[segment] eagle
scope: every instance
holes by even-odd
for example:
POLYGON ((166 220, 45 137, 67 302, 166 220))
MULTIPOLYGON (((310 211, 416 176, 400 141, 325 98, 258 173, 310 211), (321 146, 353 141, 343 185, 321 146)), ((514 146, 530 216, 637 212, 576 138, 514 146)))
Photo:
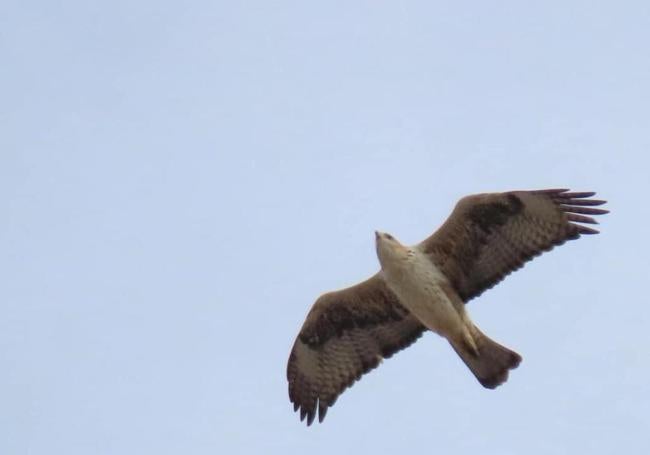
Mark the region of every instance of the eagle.
POLYGON ((422 242, 413 246, 405 246, 389 233, 375 232, 376 249, 381 270, 369 279, 348 288, 323 294, 312 306, 294 343, 288 360, 287 373, 289 398, 302 419, 310 426, 317 415, 321 423, 328 410, 342 393, 364 374, 378 366, 380 362, 412 344, 427 330, 433 331, 446 339, 482 386, 492 389, 507 381, 509 371, 521 363, 521 355, 484 335, 470 319, 465 304, 499 282, 533 258, 567 241, 599 232, 584 224, 598 224, 590 215, 601 215, 609 212, 598 207, 606 201, 593 199, 595 192, 572 192, 566 188, 477 194, 460 199, 450 216, 438 230, 422 242))

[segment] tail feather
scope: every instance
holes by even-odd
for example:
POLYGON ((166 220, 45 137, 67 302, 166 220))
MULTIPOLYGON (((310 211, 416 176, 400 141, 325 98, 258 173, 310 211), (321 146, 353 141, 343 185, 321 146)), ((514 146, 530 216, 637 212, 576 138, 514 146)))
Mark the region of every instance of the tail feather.
POLYGON ((493 389, 507 381, 509 370, 517 367, 520 363, 522 359, 520 355, 513 351, 497 343, 482 333, 478 328, 474 327, 472 335, 476 349, 463 341, 449 341, 456 352, 482 385, 487 388, 493 389))

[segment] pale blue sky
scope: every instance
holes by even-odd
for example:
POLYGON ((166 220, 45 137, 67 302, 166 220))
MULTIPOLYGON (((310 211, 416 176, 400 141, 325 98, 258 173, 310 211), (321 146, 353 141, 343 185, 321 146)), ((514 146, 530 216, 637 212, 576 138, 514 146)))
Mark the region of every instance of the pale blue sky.
POLYGON ((387 453, 397 452, 510 454, 641 453, 650 451, 650 343, 647 289, 650 252, 647 243, 650 131, 650 4, 646 2, 547 1, 543 2, 328 1, 319 2, 5 1, 0 19, 0 273, 0 454, 46 454, 387 453), (507 384, 495 391, 483 390, 444 341, 430 334, 368 375, 339 399, 323 424, 306 428, 292 411, 286 391, 285 366, 292 342, 311 304, 320 293, 359 281, 377 270, 373 230, 387 230, 409 244, 424 238, 445 219, 458 197, 475 192, 556 187, 598 191, 613 212, 602 220, 602 234, 573 242, 538 259, 468 306, 483 331, 521 353, 524 359, 507 384))

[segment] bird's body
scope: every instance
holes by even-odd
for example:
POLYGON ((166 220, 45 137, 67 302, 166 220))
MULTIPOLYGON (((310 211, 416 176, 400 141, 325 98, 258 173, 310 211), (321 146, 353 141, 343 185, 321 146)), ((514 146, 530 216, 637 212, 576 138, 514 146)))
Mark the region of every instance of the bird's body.
POLYGON ((376 249, 382 269, 382 276, 388 287, 397 297, 401 303, 423 326, 448 340, 451 345, 482 385, 488 388, 494 388, 506 381, 509 369, 516 368, 522 359, 519 355, 495 342, 483 334, 472 322, 459 295, 455 291, 447 278, 418 246, 408 247, 404 246, 390 234, 376 233, 376 249))
POLYGON ((590 215, 600 215, 608 212, 596 207, 605 201, 591 199, 593 192, 570 192, 566 189, 477 194, 461 199, 448 219, 434 234, 415 246, 404 246, 389 234, 376 233, 376 246, 381 272, 354 286, 322 295, 310 310, 291 351, 287 368, 290 398, 301 417, 311 424, 317 413, 321 421, 342 392, 364 374, 377 366, 383 358, 387 358, 414 342, 423 332, 430 330, 447 339, 455 351, 484 387, 495 388, 507 380, 508 371, 518 366, 522 358, 518 354, 488 338, 474 325, 466 311, 465 304, 499 282, 532 258, 565 242, 598 231, 583 225, 597 223, 590 215))
POLYGON ((376 239, 377 251, 382 270, 382 276, 390 290, 394 292, 402 304, 428 329, 448 339, 457 339, 466 338, 471 341, 471 335, 468 328, 471 323, 462 302, 457 296, 449 295, 452 291, 447 279, 433 262, 429 260, 417 247, 406 247, 402 245, 394 238, 383 233, 376 233, 376 239))

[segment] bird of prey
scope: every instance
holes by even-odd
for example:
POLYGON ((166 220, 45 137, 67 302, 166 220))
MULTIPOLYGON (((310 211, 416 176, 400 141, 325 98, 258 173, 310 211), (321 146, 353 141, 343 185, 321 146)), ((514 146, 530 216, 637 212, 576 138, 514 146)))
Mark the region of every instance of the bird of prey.
POLYGON ((314 303, 294 343, 287 365, 289 397, 301 419, 311 425, 317 413, 320 423, 340 394, 364 374, 377 366, 384 359, 415 342, 425 330, 430 330, 444 337, 483 386, 492 389, 506 382, 509 370, 519 366, 521 355, 488 338, 471 321, 464 304, 493 286, 534 257, 582 234, 594 234, 599 232, 583 224, 597 224, 591 216, 609 212, 597 207, 606 201, 591 199, 593 192, 571 192, 565 188, 533 191, 516 191, 470 195, 461 199, 446 222, 432 235, 415 246, 404 246, 390 234, 375 232, 376 248, 381 270, 369 279, 348 288, 324 294, 314 303))

